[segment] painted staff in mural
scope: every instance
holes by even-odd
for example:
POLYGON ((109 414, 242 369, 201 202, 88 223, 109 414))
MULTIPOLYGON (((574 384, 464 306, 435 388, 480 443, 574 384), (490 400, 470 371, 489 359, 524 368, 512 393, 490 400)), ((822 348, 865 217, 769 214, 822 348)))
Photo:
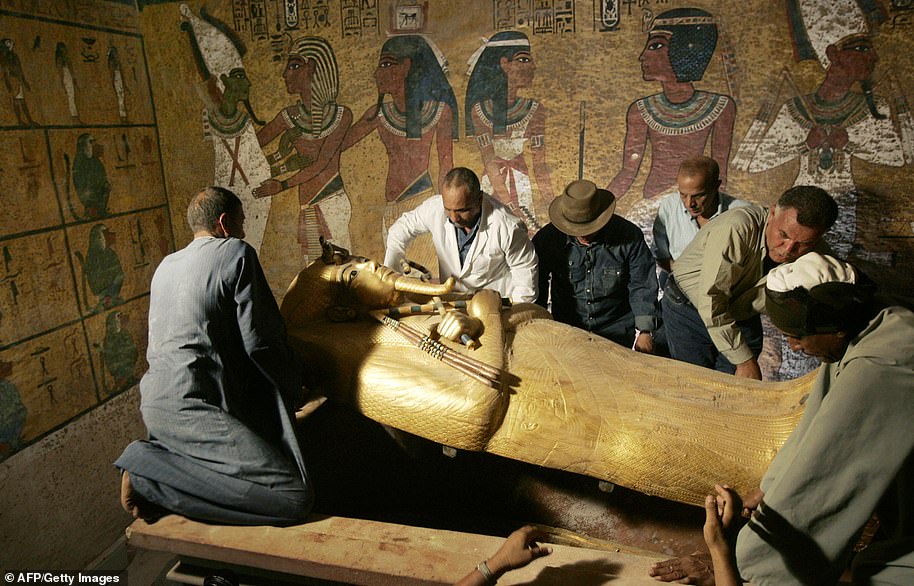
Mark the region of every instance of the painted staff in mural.
MULTIPOLYGON (((374 75, 378 91, 378 99, 351 128, 344 142, 344 150, 376 131, 386 149, 389 161, 385 192, 387 204, 383 219, 383 234, 386 241, 386 230, 403 213, 416 207, 436 190, 430 175, 429 165, 431 145, 434 141, 438 158, 438 189, 440 193, 444 176, 453 166, 453 141, 457 139, 459 118, 455 95, 446 75, 446 62, 440 52, 425 37, 418 35, 403 35, 389 38, 382 47, 378 65, 374 75), (387 95, 391 95, 392 101, 384 100, 387 95)), ((410 257, 434 271, 436 260, 434 249, 429 238, 419 237, 409 252, 410 257)))
POLYGON ((66 198, 71 215, 78 220, 89 220, 102 218, 109 215, 108 205, 111 189, 106 170, 101 158, 103 153, 102 147, 91 133, 84 133, 77 136, 76 150, 71 168, 69 155, 64 153, 66 187, 65 185, 66 198), (70 191, 71 179, 73 188, 83 208, 81 214, 75 207, 70 191))
POLYGON ((546 110, 537 100, 517 96, 519 90, 531 87, 535 68, 528 37, 523 33, 515 31, 502 31, 487 39, 469 60, 468 81, 465 102, 465 123, 467 136, 475 136, 485 170, 481 189, 495 196, 525 222, 532 234, 540 228, 537 211, 546 207, 554 198, 547 161, 544 137, 546 121, 546 110), (528 143, 539 197, 535 199, 524 151, 528 143))
POLYGON ((90 231, 87 251, 84 257, 80 251, 73 252, 79 263, 82 275, 82 288, 83 298, 86 308, 95 312, 123 303, 120 293, 124 279, 124 272, 118 255, 114 247, 116 242, 115 233, 101 223, 93 226, 90 231), (98 299, 98 304, 93 308, 89 309, 89 301, 88 290, 98 299))
POLYGON ((270 178, 270 167, 261 149, 255 133, 254 124, 263 124, 254 113, 250 103, 250 83, 242 63, 245 47, 229 27, 209 15, 202 8, 198 17, 183 3, 179 8, 184 21, 180 27, 188 33, 198 70, 206 85, 206 91, 199 94, 205 105, 203 116, 204 134, 212 143, 214 151, 214 184, 232 189, 243 202, 246 216, 245 224, 246 242, 259 251, 261 246, 271 204, 270 198, 255 198, 253 192, 258 185, 270 178))
POLYGON ((651 147, 651 165, 643 189, 643 198, 629 209, 626 217, 641 227, 649 244, 652 240, 651 227, 662 197, 676 189, 676 177, 681 161, 705 153, 706 146, 710 143, 710 155, 721 167, 721 187, 725 188, 727 179, 725 169, 729 159, 736 108, 731 96, 695 89, 694 83, 702 79, 717 46, 718 26, 712 14, 698 8, 678 8, 660 13, 652 24, 645 47, 640 56, 643 80, 660 82, 663 92, 638 99, 629 106, 626 119, 626 132, 621 170, 609 183, 608 189, 620 198, 628 192, 639 171, 648 143, 651 147))
POLYGON ((14 41, 9 38, 0 39, 0 69, 2 73, 4 84, 11 97, 13 110, 19 125, 37 126, 30 113, 25 93, 32 90, 27 80, 20 60, 14 49, 14 41))
MULTIPOLYGON (((794 95, 781 105, 772 121, 773 103, 764 103, 739 147, 731 166, 757 174, 799 160, 798 172, 793 185, 812 184, 826 188, 839 205, 838 221, 825 238, 836 255, 843 258, 852 255, 868 260, 890 264, 891 254, 870 253, 856 243, 856 210, 858 194, 852 168, 853 159, 875 164, 899 167, 914 160, 914 125, 903 97, 896 98, 899 107, 893 112, 886 99, 873 93, 873 73, 878 57, 872 43, 869 25, 884 16, 877 5, 869 0, 795 0, 787 2, 797 59, 818 59, 825 72, 824 80, 812 94, 801 94, 785 68, 779 85, 788 87, 794 95), (853 90, 858 84, 863 93, 853 90)), ((786 339, 779 336, 778 379, 796 377, 818 366, 817 360, 789 349, 786 339)))
POLYGON ((0 359, 0 462, 19 449, 21 442, 21 433, 27 418, 27 410, 22 401, 17 387, 9 379, 13 372, 13 363, 0 359))
POLYGON ((324 38, 309 36, 293 40, 283 74, 288 94, 300 96, 298 102, 285 108, 256 133, 261 147, 269 146, 278 138, 278 146, 266 157, 271 166, 271 177, 254 190, 254 197, 267 197, 293 187, 297 187, 300 209, 297 236, 306 265, 321 255, 320 236, 347 249, 351 248, 349 225, 351 217, 351 204, 340 174, 340 156, 342 144, 353 118, 350 108, 336 104, 339 87, 339 72, 336 57, 329 43, 324 38))

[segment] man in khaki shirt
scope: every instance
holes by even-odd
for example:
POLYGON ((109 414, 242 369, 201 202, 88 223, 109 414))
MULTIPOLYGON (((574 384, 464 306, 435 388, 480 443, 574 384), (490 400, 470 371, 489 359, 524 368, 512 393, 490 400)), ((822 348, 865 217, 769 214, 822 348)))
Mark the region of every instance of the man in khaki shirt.
POLYGON ((757 358, 761 350, 762 336, 759 314, 764 310, 764 288, 768 271, 781 263, 792 261, 815 248, 837 217, 837 205, 824 189, 812 186, 796 186, 784 192, 773 209, 753 205, 724 212, 701 229, 676 262, 664 291, 662 310, 671 355, 675 359, 749 378, 762 380, 757 358))

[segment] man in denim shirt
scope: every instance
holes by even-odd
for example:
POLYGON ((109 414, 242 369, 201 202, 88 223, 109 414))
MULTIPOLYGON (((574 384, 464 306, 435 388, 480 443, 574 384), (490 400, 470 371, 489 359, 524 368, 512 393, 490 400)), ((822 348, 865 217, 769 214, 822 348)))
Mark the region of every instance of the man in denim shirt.
POLYGON ((615 198, 611 192, 598 188, 591 181, 579 180, 571 183, 549 207, 550 222, 534 236, 533 242, 539 261, 539 295, 536 302, 545 307, 551 296, 551 310, 555 320, 593 332, 617 343, 647 353, 654 352, 652 333, 656 327, 658 287, 653 257, 645 242, 641 228, 614 214, 615 198))

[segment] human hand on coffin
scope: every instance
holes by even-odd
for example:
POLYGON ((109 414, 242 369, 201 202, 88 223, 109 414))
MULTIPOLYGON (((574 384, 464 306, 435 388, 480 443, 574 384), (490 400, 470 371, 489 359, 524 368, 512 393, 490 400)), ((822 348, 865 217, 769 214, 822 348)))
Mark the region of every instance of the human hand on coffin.
POLYGON ((742 508, 742 503, 738 494, 727 486, 719 484, 715 486, 716 495, 707 495, 705 503, 706 518, 703 530, 704 539, 709 549, 713 565, 713 572, 716 586, 737 586, 741 583, 736 566, 734 555, 735 542, 740 523, 739 512, 742 508))
POLYGON ((742 500, 741 516, 745 519, 749 519, 754 513, 763 499, 765 493, 759 488, 755 488, 746 495, 742 500))

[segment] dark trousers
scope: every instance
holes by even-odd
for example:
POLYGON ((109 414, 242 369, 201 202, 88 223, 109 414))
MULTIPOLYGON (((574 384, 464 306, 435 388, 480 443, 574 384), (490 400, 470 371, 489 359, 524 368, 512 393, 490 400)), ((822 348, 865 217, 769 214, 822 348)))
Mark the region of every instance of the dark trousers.
MULTIPOLYGON (((668 283, 661 301, 662 315, 665 327, 666 339, 671 357, 677 360, 731 374, 735 372, 736 365, 731 364, 716 348, 697 310, 675 285, 668 283)), ((760 315, 737 323, 744 339, 756 357, 761 353, 763 337, 760 315)))

